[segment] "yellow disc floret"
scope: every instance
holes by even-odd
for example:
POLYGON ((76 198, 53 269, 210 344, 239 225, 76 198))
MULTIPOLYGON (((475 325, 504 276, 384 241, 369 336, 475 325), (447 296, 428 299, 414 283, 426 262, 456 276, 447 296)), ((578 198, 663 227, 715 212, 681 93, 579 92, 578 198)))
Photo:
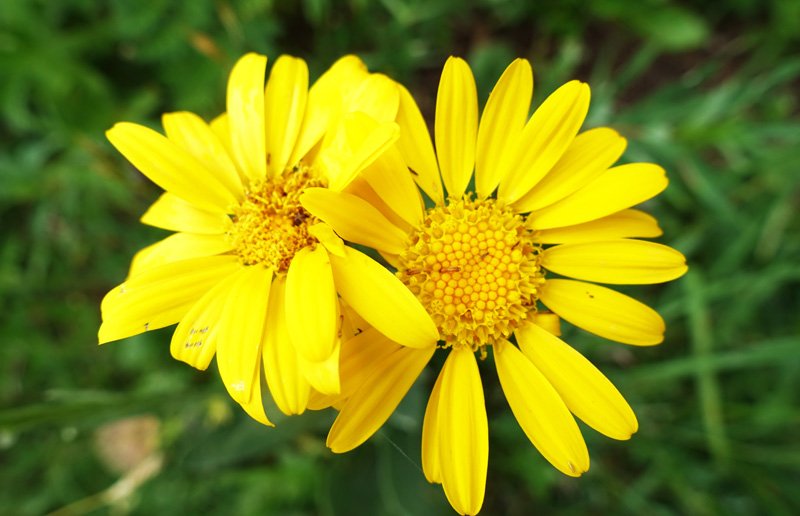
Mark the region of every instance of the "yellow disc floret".
POLYGON ((475 350, 507 338, 536 306, 538 289, 544 280, 539 263, 540 246, 535 243, 529 230, 525 228, 522 217, 493 199, 475 201, 465 198, 450 200, 449 205, 430 208, 419 227, 412 232, 409 245, 399 258, 398 276, 421 301, 433 318, 447 346, 467 346, 475 350))
POLYGON ((228 237, 244 265, 252 265, 261 264, 278 272, 286 272, 295 254, 303 248, 314 244, 318 241, 308 232, 308 227, 318 222, 299 202, 299 198, 305 188, 311 187, 326 186, 324 180, 314 176, 308 167, 294 167, 279 176, 267 179, 254 185, 247 193, 242 203, 233 210, 232 219, 234 223, 228 237))

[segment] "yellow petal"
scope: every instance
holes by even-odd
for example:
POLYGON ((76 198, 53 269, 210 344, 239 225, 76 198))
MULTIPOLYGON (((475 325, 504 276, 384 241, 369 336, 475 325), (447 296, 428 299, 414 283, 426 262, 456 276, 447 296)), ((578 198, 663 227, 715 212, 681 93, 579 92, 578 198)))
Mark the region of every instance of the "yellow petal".
POLYGON ((560 275, 583 280, 614 284, 648 284, 665 282, 682 276, 687 270, 685 257, 679 252, 665 245, 645 241, 620 239, 607 241, 558 245, 547 249, 542 254, 542 266, 560 275))
POLYGON ((342 381, 341 386, 341 398, 349 398, 363 385, 373 371, 374 365, 382 361, 384 357, 401 349, 400 345, 392 341, 373 328, 368 328, 360 333, 346 340, 342 346, 340 368, 342 381))
POLYGON ((353 248, 345 248, 345 258, 330 255, 337 290, 344 300, 371 325, 392 340, 404 346, 416 348, 425 348, 433 346, 438 340, 438 332, 434 323, 424 308, 413 294, 396 276, 367 256, 353 248))
POLYGON ((334 231, 328 224, 321 222, 308 227, 308 233, 318 240, 325 248, 330 253, 339 256, 344 256, 345 251, 344 250, 345 245, 344 242, 334 231))
POLYGON ((341 236, 346 240, 391 253, 398 254, 405 249, 408 236, 388 220, 375 208, 366 201, 352 194, 321 188, 307 188, 300 198, 303 207, 313 215, 327 223, 341 236))
POLYGON ((510 168, 507 162, 511 157, 511 150, 517 138, 522 131, 528 116, 533 88, 533 77, 530 63, 524 59, 516 59, 506 69, 491 93, 484 109, 480 122, 477 139, 476 170, 476 188, 479 198, 487 198, 500 182, 502 173, 510 168))
MULTIPOLYGON (((387 219, 393 224, 407 233, 411 231, 414 227, 396 213, 382 198, 364 178, 366 170, 348 185, 344 192, 352 194, 366 201, 381 213, 387 219)), ((419 191, 415 185, 414 187, 417 191, 419 196, 419 191)))
POLYGON ((225 212, 228 208, 238 202, 235 196, 210 172, 190 154, 160 134, 146 127, 125 122, 114 125, 106 134, 110 142, 138 169, 160 187, 201 208, 216 212, 225 212))
POLYGON ((488 461, 488 425, 481 379, 475 358, 470 348, 453 348, 443 367, 438 412, 440 463, 442 483, 447 497, 452 506, 461 514, 477 514, 480 510, 484 499, 488 461))
POLYGON ((263 179, 267 174, 264 108, 264 80, 268 57, 249 52, 236 63, 229 77, 227 92, 227 110, 231 133, 230 137, 233 156, 239 168, 251 182, 263 179))
POLYGON ((274 64, 267 83, 264 100, 265 104, 265 121, 267 164, 269 175, 274 176, 282 173, 289 163, 290 157, 298 137, 304 117, 308 92, 308 71, 305 61, 283 54, 274 64))
POLYGON ((178 112, 162 115, 162 122, 167 136, 170 140, 193 156, 196 160, 204 165, 234 196, 238 200, 242 199, 244 192, 239 174, 226 148, 209 125, 195 114, 188 112, 178 112))
POLYGON ((548 229, 574 225, 595 220, 615 213, 650 199, 665 189, 668 183, 664 170, 657 165, 645 163, 635 163, 615 167, 606 171, 586 186, 558 202, 532 214, 529 218, 531 229, 548 229))
POLYGON ((578 327, 605 338, 627 344, 646 346, 662 343, 665 324, 659 314, 646 305, 632 298, 607 288, 578 281, 559 279, 551 279, 546 282, 540 293, 540 300, 550 309, 564 319, 578 327))
POLYGON ((201 234, 210 234, 217 235, 227 232, 231 226, 231 218, 222 211, 209 211, 201 209, 171 193, 164 193, 152 204, 141 218, 141 222, 152 226, 174 231, 201 234))
POLYGON ((346 94, 353 91, 367 75, 366 67, 360 59, 352 54, 338 59, 312 86, 308 94, 306 108, 302 127, 289 163, 293 164, 298 162, 318 143, 332 123, 340 114, 346 94))
POLYGON ((370 74, 365 77, 347 100, 344 112, 363 112, 379 122, 391 122, 395 120, 399 104, 399 93, 397 84, 386 76, 382 74, 370 74))
POLYGON ((341 390, 336 394, 323 394, 314 389, 309 400, 309 408, 316 410, 335 405, 339 406, 357 391, 373 372, 374 365, 380 362, 386 356, 393 353, 402 347, 393 342, 373 328, 367 328, 359 333, 345 340, 341 347, 339 367, 339 376, 341 380, 341 390))
POLYGON ((269 301, 267 320, 263 334, 263 344, 262 355, 267 385, 278 408, 286 415, 300 414, 305 411, 309 398, 311 387, 302 372, 297 354, 291 342, 286 322, 285 309, 285 277, 277 277, 272 284, 269 301))
POLYGON ((577 477, 589 469, 589 456, 584 440, 574 419, 564 402, 549 381, 519 349, 506 341, 493 346, 498 375, 504 393, 515 417, 527 436, 538 450, 553 466, 566 475, 577 477))
POLYGON ((438 417, 440 393, 443 374, 440 372, 434 385, 429 399, 427 404, 423 422, 421 451, 423 472, 429 483, 442 483, 442 478, 440 458, 440 431, 438 417))
POLYGON ((247 414, 255 420, 267 426, 273 427, 275 426, 268 418, 264 409, 262 397, 260 374, 260 367, 257 365, 252 382, 252 393, 249 401, 245 403, 240 403, 240 404, 247 414))
POLYGON ((397 120, 401 132, 397 145, 414 179, 423 191, 438 205, 444 205, 444 196, 435 154, 428 129, 424 119, 412 95, 402 85, 398 85, 400 93, 400 101, 397 120))
POLYGON ((335 453, 343 453, 351 450, 360 445, 379 429, 392 413, 405 395, 430 359, 435 349, 431 347, 425 350, 401 348, 384 357, 378 362, 371 365, 371 373, 356 392, 351 395, 345 403, 333 424, 327 438, 327 446, 335 453))
POLYGON ((98 336, 101 344, 177 323, 203 294, 220 281, 240 269, 238 258, 231 256, 214 256, 191 259, 166 264, 146 270, 110 291, 104 298, 101 304, 101 312, 103 320, 98 336))
POLYGON ((304 377, 313 388, 324 395, 338 395, 341 391, 341 384, 339 370, 341 343, 337 340, 331 353, 325 360, 319 361, 308 361, 302 355, 298 354, 299 366, 304 377))
POLYGON ((469 182, 475 162, 475 156, 478 120, 477 92, 473 75, 468 65, 464 60, 451 56, 445 64, 440 81, 437 96, 435 123, 435 133, 436 149, 441 175, 450 197, 461 197, 469 182))
POLYGON ((223 382, 231 397, 239 403, 244 405, 250 402, 254 387, 260 380, 258 372, 261 366, 261 342, 267 314, 269 295, 273 272, 260 266, 245 267, 228 281, 233 282, 228 294, 219 324, 216 349, 217 365, 223 382))
POLYGON ((559 201, 589 183, 619 159, 626 147, 626 140, 614 130, 608 128, 600 127, 583 132, 576 137, 553 168, 525 195, 513 205, 520 212, 535 211, 559 201))
POLYGON ((590 93, 589 86, 578 81, 571 81, 562 86, 549 96, 535 112, 528 122, 518 140, 513 159, 508 162, 511 167, 500 183, 498 197, 508 202, 514 202, 522 197, 547 174, 564 153, 573 140, 583 122, 589 107, 590 93))
POLYGON ((173 358, 184 362, 200 370, 206 370, 216 352, 217 338, 219 334, 220 323, 227 298, 234 282, 229 277, 209 290, 195 303, 181 320, 172 336, 170 350, 173 358))
POLYGON ((358 173, 373 162, 396 141, 399 136, 399 127, 393 122, 381 123, 360 112, 346 114, 324 139, 317 161, 327 175, 330 189, 338 191, 342 190, 355 178, 358 173))
POLYGON ((561 334, 560 318, 553 312, 539 310, 535 313, 529 313, 527 318, 531 323, 536 325, 555 336, 560 336, 561 334))
POLYGON ((318 246, 312 250, 306 247, 295 255, 289 267, 286 279, 286 320, 289 333, 295 348, 302 357, 311 362, 321 362, 326 360, 333 354, 336 338, 338 315, 338 305, 329 256, 324 247, 318 246))
POLYGON ((397 147, 393 146, 388 149, 369 166, 362 171, 362 176, 387 206, 407 223, 413 227, 417 226, 422 221, 424 208, 422 199, 412 177, 407 168, 397 147))
MULTIPOLYGON (((537 242, 544 244, 573 243, 589 242, 621 238, 642 237, 649 238, 661 236, 663 233, 654 217, 642 211, 633 209, 627 209, 602 218, 572 226, 568 226, 538 231, 536 235, 537 242)), ((529 221, 533 222, 533 218, 528 218, 529 221)))
POLYGON ((188 259, 221 254, 230 250, 231 246, 223 235, 201 235, 186 233, 176 233, 162 240, 139 251, 133 258, 129 272, 129 278, 136 275, 147 268, 188 259))
POLYGON ((601 372, 576 350, 546 330, 534 324, 527 324, 517 329, 515 335, 523 353, 547 379, 556 390, 571 412, 599 432, 614 439, 627 440, 638 430, 638 423, 632 409, 614 386, 601 372))

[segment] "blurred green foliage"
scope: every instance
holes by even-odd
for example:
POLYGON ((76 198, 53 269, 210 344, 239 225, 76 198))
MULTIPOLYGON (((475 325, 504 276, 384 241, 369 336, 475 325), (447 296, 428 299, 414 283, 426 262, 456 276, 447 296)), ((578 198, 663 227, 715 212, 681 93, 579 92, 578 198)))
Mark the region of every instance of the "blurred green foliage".
POLYGON ((671 175, 670 189, 646 207, 660 218, 667 241, 689 256, 691 273, 670 285, 631 289, 668 319, 667 342, 656 348, 632 349, 573 330, 567 337, 613 379, 640 415, 640 432, 628 443, 612 442, 586 429, 593 469, 578 481, 558 474, 536 453, 514 421, 490 368, 485 368, 491 431, 491 455, 485 514, 795 514, 800 511, 800 412, 796 411, 800 389, 800 223, 796 208, 800 199, 800 68, 799 3, 793 0, 735 0, 713 3, 691 0, 514 1, 510 0, 303 0, 93 1, 3 0, 0 10, 0 480, 0 514, 242 514, 450 514, 441 489, 427 484, 418 468, 421 418, 433 376, 422 377, 386 427, 368 443, 347 456, 334 456, 323 446, 329 411, 283 420, 268 430, 249 420, 226 396, 215 372, 199 373, 169 358, 169 331, 157 331, 99 348, 95 345, 101 295, 124 277, 132 253, 163 234, 136 221, 159 191, 124 162, 104 139, 103 131, 121 119, 157 126, 161 112, 189 109, 209 118, 223 110, 226 75, 236 58, 247 51, 296 54, 308 60, 314 77, 343 53, 358 53, 375 69, 406 82, 427 114, 432 112, 438 74, 447 54, 463 55, 472 63, 483 100, 506 64, 519 55, 533 60, 538 101, 568 78, 588 80, 594 90, 588 126, 611 125, 630 138, 625 160, 660 162, 671 175), (97 429, 120 418, 150 414, 159 420, 157 449, 121 436, 111 438, 112 456, 129 443, 162 460, 160 472, 140 485, 123 485, 97 429))

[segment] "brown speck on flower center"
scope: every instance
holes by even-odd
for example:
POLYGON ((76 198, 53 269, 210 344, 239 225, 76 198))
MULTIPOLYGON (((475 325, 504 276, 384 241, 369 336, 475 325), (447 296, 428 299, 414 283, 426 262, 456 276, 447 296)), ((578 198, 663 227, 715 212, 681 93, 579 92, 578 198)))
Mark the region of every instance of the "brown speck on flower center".
POLYGON ((430 209, 420 226, 412 232, 408 247, 399 257, 398 276, 422 302, 438 327, 446 346, 467 346, 477 350, 507 338, 536 307, 538 290, 545 280, 539 262, 540 245, 536 244, 522 217, 493 199, 475 201, 468 198, 450 200, 448 205, 430 209))
POLYGON ((286 272, 295 254, 303 248, 317 243, 317 239, 308 233, 308 228, 319 221, 305 210, 299 202, 299 198, 305 188, 327 186, 324 180, 315 176, 310 168, 303 166, 289 168, 281 175, 256 184, 248 191, 242 203, 234 209, 232 216, 233 227, 227 236, 244 265, 252 265, 261 264, 278 272, 286 272))

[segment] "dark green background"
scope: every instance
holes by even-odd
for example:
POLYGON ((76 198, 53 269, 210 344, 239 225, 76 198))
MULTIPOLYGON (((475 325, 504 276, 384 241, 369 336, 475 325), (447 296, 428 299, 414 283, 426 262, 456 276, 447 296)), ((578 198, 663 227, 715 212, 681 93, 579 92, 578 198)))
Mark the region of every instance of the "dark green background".
POLYGON ((103 131, 121 119, 157 126, 161 112, 190 109, 209 119, 223 109, 228 70, 243 52, 290 53, 307 59, 314 78, 343 53, 356 52, 374 69, 405 82, 430 117, 442 62, 452 53, 469 59, 483 99, 513 57, 528 57, 536 68, 536 104, 562 82, 578 77, 592 85, 592 106, 586 126, 610 125, 630 139, 626 161, 654 161, 668 169, 671 187, 645 207, 660 218, 667 242, 687 254, 692 270, 670 285, 625 289, 659 309, 669 324, 665 344, 655 348, 632 348, 572 330, 565 336, 613 379, 639 414, 640 430, 629 443, 614 442, 585 428, 593 463, 590 472, 577 480, 561 476, 540 457, 513 420, 491 367, 484 367, 491 433, 490 466, 484 514, 791 514, 800 512, 800 416, 797 408, 800 374, 800 227, 796 207, 800 198, 800 77, 799 2, 792 0, 734 0, 730 1, 616 0, 582 1, 438 0, 172 1, 2 0, 0 7, 0 487, 0 515, 34 515, 62 509, 59 514, 450 514, 442 489, 427 484, 418 468, 421 416, 433 374, 422 377, 386 428, 354 453, 336 457, 323 446, 331 412, 280 421, 277 430, 257 426, 228 399, 215 371, 200 373, 169 358, 169 331, 158 331, 98 348, 96 340, 101 295, 124 278, 132 253, 164 235, 136 221, 159 191, 122 159, 104 139, 103 131), (120 478, 98 451, 96 429, 118 418, 155 415, 164 463, 161 472, 120 502, 106 504, 100 494, 120 478))

